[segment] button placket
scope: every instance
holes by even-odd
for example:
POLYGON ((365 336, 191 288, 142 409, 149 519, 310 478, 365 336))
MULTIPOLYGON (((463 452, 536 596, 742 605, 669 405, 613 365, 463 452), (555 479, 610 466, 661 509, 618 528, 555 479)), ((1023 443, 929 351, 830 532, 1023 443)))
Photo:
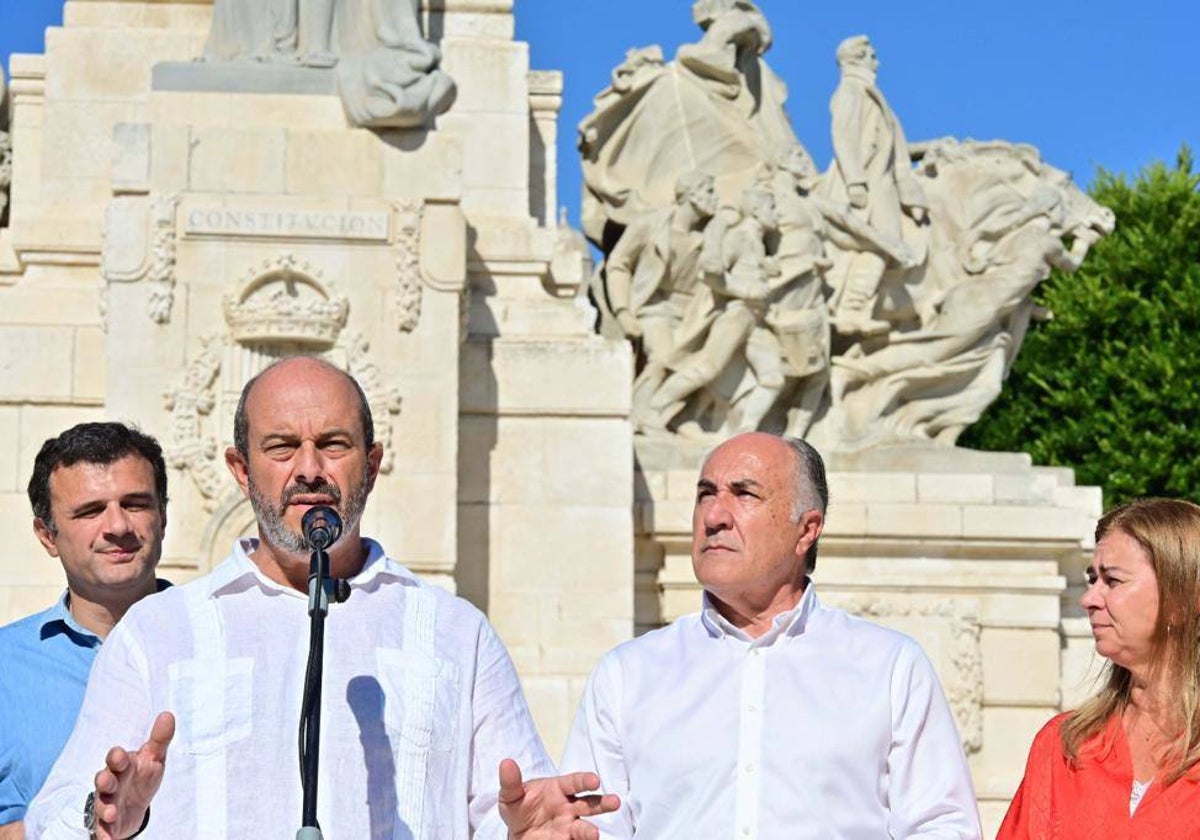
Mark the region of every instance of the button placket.
POLYGON ((734 781, 736 788, 735 824, 740 837, 757 838, 761 794, 759 766, 761 761, 763 730, 763 707, 765 691, 766 648, 754 647, 749 649, 743 663, 741 692, 739 702, 739 725, 738 756, 734 781))

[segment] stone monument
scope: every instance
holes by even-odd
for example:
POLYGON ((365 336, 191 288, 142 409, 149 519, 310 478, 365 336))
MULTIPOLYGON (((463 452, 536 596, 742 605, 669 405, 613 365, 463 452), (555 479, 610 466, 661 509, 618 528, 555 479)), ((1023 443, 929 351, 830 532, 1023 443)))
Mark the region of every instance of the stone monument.
MULTIPOLYGON (((557 219, 556 146, 562 75, 528 68, 528 46, 514 40, 513 0, 69 0, 41 55, 13 56, 0 135, 0 519, 14 534, 29 533, 25 483, 41 440, 80 420, 131 420, 161 439, 169 458, 172 503, 162 570, 178 582, 207 571, 254 522, 221 461, 241 384, 277 357, 297 352, 318 353, 360 379, 389 456, 365 517, 365 530, 418 573, 471 599, 487 612, 513 654, 544 738, 557 751, 584 680, 602 651, 697 606, 687 553, 697 465, 710 442, 737 429, 766 428, 809 437, 829 456, 833 504, 817 577, 824 598, 917 635, 939 667, 961 727, 989 828, 1014 790, 1031 734, 1070 697, 1089 662, 1087 632, 1064 606, 1088 554, 1099 490, 1074 487, 1070 471, 1034 467, 1025 455, 959 451, 953 441, 995 397, 1035 310, 1029 294, 1053 267, 1073 269, 1114 220, 1027 145, 946 139, 908 144, 875 79, 877 63, 867 38, 849 39, 840 50, 844 76, 832 109, 837 160, 821 174, 783 112, 786 90, 765 59, 775 36, 751 0, 699 0, 692 5, 699 35, 667 61, 660 46, 630 50, 580 128, 586 186, 581 234, 557 219), (584 234, 605 256, 595 272, 584 234), (871 143, 853 114, 870 111, 871 143)), ((1 562, 0 619, 32 613, 58 597, 62 578, 30 536, 1 562)))
MULTIPOLYGON (((419 574, 470 598, 488 612, 516 660, 538 721, 553 750, 563 737, 583 680, 600 653, 631 635, 633 620, 632 443, 629 410, 630 351, 593 333, 594 312, 576 293, 590 275, 590 258, 577 233, 558 223, 554 157, 562 74, 528 69, 528 46, 513 39, 512 0, 360 0, 332 4, 325 0, 70 0, 61 26, 48 30, 45 55, 14 56, 11 66, 12 199, 0 237, 0 292, 5 314, 0 336, 3 520, 18 534, 30 532, 24 485, 40 442, 73 422, 104 417, 132 421, 161 439, 170 463, 171 504, 162 570, 177 582, 206 572, 254 519, 222 463, 238 394, 246 379, 282 354, 315 352, 355 374, 368 395, 388 456, 363 527, 419 574)), ((5 620, 44 607, 62 582, 31 538, 5 561, 0 613, 5 620)))

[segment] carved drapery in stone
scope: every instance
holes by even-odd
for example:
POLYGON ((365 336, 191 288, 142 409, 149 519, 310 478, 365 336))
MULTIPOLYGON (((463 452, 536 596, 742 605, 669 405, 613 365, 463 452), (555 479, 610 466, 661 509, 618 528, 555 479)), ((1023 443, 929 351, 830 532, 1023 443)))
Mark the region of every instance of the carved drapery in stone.
POLYGON ((215 0, 211 27, 202 58, 209 63, 246 62, 253 73, 253 65, 280 65, 334 73, 346 113, 355 125, 378 127, 409 127, 423 125, 452 106, 456 93, 454 81, 440 68, 441 50, 422 36, 416 0, 215 0))

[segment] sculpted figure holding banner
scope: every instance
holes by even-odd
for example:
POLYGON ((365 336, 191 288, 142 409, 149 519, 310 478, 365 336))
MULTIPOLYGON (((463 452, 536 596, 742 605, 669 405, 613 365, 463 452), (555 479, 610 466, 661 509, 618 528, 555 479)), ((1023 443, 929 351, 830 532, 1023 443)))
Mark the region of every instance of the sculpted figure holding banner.
MULTIPOLYGON (((919 225, 926 216, 926 200, 912 172, 908 148, 900 123, 876 84, 878 59, 868 37, 859 35, 844 40, 836 51, 842 77, 830 103, 835 160, 826 177, 826 192, 833 201, 847 202, 857 215, 886 239, 903 241, 903 216, 906 212, 919 225)), ((888 331, 890 324, 872 317, 878 289, 888 261, 885 254, 872 250, 855 251, 839 262, 834 280, 834 325, 844 334, 876 334, 888 331)))
POLYGON ((714 175, 719 193, 731 201, 754 182, 760 165, 783 146, 799 144, 784 109, 788 89, 763 59, 772 42, 772 31, 763 13, 752 0, 695 0, 691 15, 703 33, 697 42, 680 46, 674 60, 664 65, 660 47, 632 50, 613 74, 613 84, 596 97, 594 109, 579 125, 584 187, 581 227, 591 241, 604 248, 606 224, 629 226, 642 212, 670 205, 677 177, 698 170, 714 175))

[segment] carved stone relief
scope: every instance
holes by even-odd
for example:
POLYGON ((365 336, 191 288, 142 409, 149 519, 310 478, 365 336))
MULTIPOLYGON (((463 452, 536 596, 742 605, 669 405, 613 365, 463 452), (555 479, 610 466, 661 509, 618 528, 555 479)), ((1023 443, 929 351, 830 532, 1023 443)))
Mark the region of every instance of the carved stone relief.
POLYGON ((291 344, 321 348, 332 347, 345 324, 349 311, 349 301, 321 279, 321 272, 306 262, 300 262, 289 252, 253 268, 242 281, 237 291, 227 296, 224 302, 225 317, 232 339, 240 344, 291 344))
POLYGON ((836 50, 842 76, 831 100, 834 160, 822 174, 794 134, 782 107, 786 92, 763 58, 772 43, 772 30, 753 0, 695 0, 692 15, 703 31, 698 42, 681 46, 670 63, 657 45, 630 51, 579 127, 584 176, 583 229, 605 257, 590 286, 603 336, 632 342, 639 354, 633 387, 633 420, 640 435, 718 440, 738 431, 761 429, 806 437, 824 450, 849 450, 914 441, 951 445, 996 397, 1034 313, 1031 292, 1052 270, 1075 271, 1094 242, 1113 230, 1114 218, 1027 145, 948 140, 910 145, 878 82, 879 61, 867 36, 848 37, 836 50), (721 207, 685 218, 685 178, 713 182, 721 207), (771 225, 758 223, 744 204, 747 192, 769 192, 775 204, 771 225))
POLYGON ((171 415, 171 437, 164 454, 169 466, 185 471, 191 478, 200 494, 205 511, 214 511, 222 486, 222 472, 217 469, 218 443, 214 435, 206 432, 204 419, 210 416, 216 404, 216 396, 213 387, 221 368, 224 346, 221 337, 213 335, 201 338, 200 352, 188 363, 180 383, 164 392, 164 405, 171 415))
POLYGON ((416 329, 421 313, 423 289, 420 256, 420 242, 423 205, 419 202, 407 201, 394 203, 398 219, 397 234, 395 240, 397 279, 397 326, 401 332, 410 333, 416 329))
POLYGON ((107 284, 112 283, 132 283, 147 280, 150 286, 146 306, 147 316, 156 324, 166 324, 170 322, 174 302, 176 250, 178 240, 176 214, 180 201, 179 194, 124 194, 113 199, 106 211, 101 273, 100 311, 103 324, 107 319, 107 284))
POLYGON ((155 323, 164 324, 169 322, 174 300, 176 248, 176 234, 175 215, 179 200, 179 195, 157 196, 152 201, 152 257, 147 276, 151 286, 147 312, 155 323))
POLYGON ((357 380, 368 400, 375 426, 376 440, 383 445, 384 456, 380 468, 381 473, 388 474, 393 470, 394 454, 392 443, 393 420, 400 414, 402 399, 397 388, 385 384, 382 373, 371 355, 369 342, 360 334, 349 333, 342 344, 346 354, 348 372, 357 380))

